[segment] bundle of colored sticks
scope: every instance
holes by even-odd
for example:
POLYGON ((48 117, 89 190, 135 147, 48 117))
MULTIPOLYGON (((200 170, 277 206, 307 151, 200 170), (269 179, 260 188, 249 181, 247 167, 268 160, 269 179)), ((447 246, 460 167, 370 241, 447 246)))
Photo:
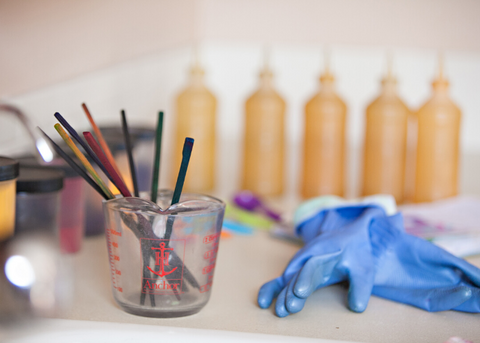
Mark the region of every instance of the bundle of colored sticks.
MULTIPOLYGON (((97 139, 89 132, 82 132, 87 142, 83 140, 73 128, 59 113, 55 113, 55 117, 60 123, 53 126, 81 163, 81 165, 77 163, 52 140, 46 133, 42 131, 58 154, 106 200, 115 199, 114 195, 106 185, 90 163, 75 144, 71 137, 81 145, 90 158, 94 161, 123 197, 132 197, 131 191, 127 187, 116 164, 112 154, 100 130, 93 119, 86 105, 81 104, 92 126, 97 139)), ((162 133, 163 127, 163 112, 159 112, 156 132, 154 161, 150 201, 156 203, 158 190, 162 133)), ((194 142, 192 138, 187 137, 184 144, 182 161, 171 202, 172 206, 179 202, 194 142)), ((125 113, 122 109, 121 113, 122 125, 132 181, 134 196, 139 197, 138 187, 130 137, 125 113)), ((135 221, 125 215, 121 219, 139 238, 154 237, 150 222, 146 221, 142 216, 137 214, 135 221)), ((152 257, 152 250, 147 246, 143 258, 143 269, 142 290, 143 283, 149 276, 148 266, 152 257)), ((184 278, 195 288, 200 289, 198 283, 187 267, 184 265, 184 278)), ((167 246, 169 244, 174 218, 172 217, 167 220, 165 237, 167 246)), ((183 266, 183 261, 172 251, 172 263, 183 266)), ((151 307, 155 307, 155 295, 150 294, 151 307)), ((145 293, 141 293, 140 298, 140 304, 145 305, 145 293)), ((180 301, 180 294, 175 290, 175 295, 180 301)), ((167 277, 167 282, 171 281, 167 277)))
MULTIPOLYGON (((83 132, 86 143, 58 111, 54 116, 60 122, 53 126, 81 163, 77 163, 44 132, 40 129, 57 153, 92 187, 106 200, 115 198, 114 194, 107 186, 86 157, 75 144, 74 140, 82 147, 91 159, 95 162, 105 175, 124 197, 132 197, 131 191, 127 187, 113 156, 100 130, 93 119, 86 105, 81 104, 96 136, 89 132, 83 132)), ((151 201, 156 203, 158 189, 160 165, 161 146, 163 126, 163 112, 159 111, 158 117, 155 141, 155 151, 151 190, 151 201)), ((184 144, 182 160, 173 195, 171 205, 179 202, 194 142, 192 138, 187 137, 184 144)), ((122 126, 129 163, 130 173, 132 180, 134 197, 139 197, 139 193, 131 142, 125 113, 122 109, 121 114, 122 126)))

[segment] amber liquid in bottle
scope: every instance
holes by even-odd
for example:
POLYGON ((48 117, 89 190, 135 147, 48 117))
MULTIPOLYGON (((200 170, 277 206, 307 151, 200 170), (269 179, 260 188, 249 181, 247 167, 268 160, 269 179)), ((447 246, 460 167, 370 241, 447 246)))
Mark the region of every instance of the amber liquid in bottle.
POLYGON ((284 137, 285 103, 281 96, 275 90, 272 82, 273 74, 266 66, 260 75, 260 88, 246 101, 245 114, 245 127, 242 186, 243 189, 250 190, 262 196, 276 196, 281 195, 283 191, 284 175, 284 137))
POLYGON ((408 119, 410 110, 398 96, 396 90, 396 80, 389 70, 388 74, 382 81, 382 87, 380 95, 366 109, 366 128, 364 150, 363 181, 363 196, 377 194, 391 194, 395 199, 397 203, 402 203, 404 198, 407 131, 408 119))
POLYGON ((320 77, 321 87, 319 92, 305 105, 305 123, 303 155, 303 170, 301 192, 303 199, 327 194, 344 196, 344 174, 345 152, 345 128, 347 108, 345 104, 335 92, 334 85, 334 78, 327 68, 324 74, 320 77))
POLYGON ((449 97, 448 90, 448 81, 443 77, 442 66, 440 66, 439 77, 432 83, 433 91, 432 97, 417 111, 418 128, 416 172, 414 202, 427 202, 457 195, 459 141, 461 114, 460 110, 449 97))
POLYGON ((206 192, 214 189, 215 171, 215 146, 216 124, 216 98, 208 89, 205 85, 203 80, 204 72, 196 62, 190 73, 190 81, 186 88, 179 94, 176 100, 177 122, 175 144, 175 161, 173 167, 173 176, 175 180, 179 170, 182 157, 182 151, 185 137, 192 137, 195 141, 184 185, 184 190, 191 192, 206 192))

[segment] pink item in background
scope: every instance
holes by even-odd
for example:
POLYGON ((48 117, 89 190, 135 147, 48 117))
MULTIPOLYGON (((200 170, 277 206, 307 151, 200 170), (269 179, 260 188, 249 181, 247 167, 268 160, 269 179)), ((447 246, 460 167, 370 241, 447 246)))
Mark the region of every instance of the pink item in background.
POLYGON ((80 250, 84 232, 84 195, 84 180, 79 176, 66 178, 64 180, 64 187, 61 195, 60 218, 59 234, 61 251, 63 253, 74 253, 80 250))
POLYGON ((473 343, 472 341, 461 339, 463 338, 457 337, 452 337, 450 338, 446 341, 443 343, 473 343))
POLYGON ((458 196, 429 203, 411 204, 399 206, 399 210, 403 213, 406 232, 419 237, 426 239, 459 257, 464 257, 474 255, 480 253, 480 198, 472 196, 458 196))

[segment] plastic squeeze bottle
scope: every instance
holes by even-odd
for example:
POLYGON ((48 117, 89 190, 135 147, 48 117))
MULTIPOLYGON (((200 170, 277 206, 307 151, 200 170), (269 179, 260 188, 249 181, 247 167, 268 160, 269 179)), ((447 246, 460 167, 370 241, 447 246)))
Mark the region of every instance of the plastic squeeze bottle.
POLYGON ((417 111, 418 129, 416 172, 414 202, 423 202, 432 201, 456 195, 457 191, 459 142, 461 111, 450 98, 448 92, 449 83, 443 76, 443 64, 440 59, 438 78, 432 82, 433 90, 432 97, 417 111))
POLYGON ((380 94, 366 109, 366 126, 364 150, 363 181, 363 196, 377 194, 391 194, 399 204, 404 201, 406 150, 408 118, 410 111, 397 94, 396 86, 397 82, 391 71, 391 63, 389 60, 387 75, 383 78, 380 94))
POLYGON ((260 87, 246 100, 245 113, 245 125, 242 188, 263 196, 274 196, 281 195, 283 191, 284 175, 284 140, 285 102, 273 87, 273 74, 266 63, 260 74, 260 87))
POLYGON ((305 124, 303 154, 303 170, 301 188, 302 197, 307 198, 328 194, 342 196, 344 195, 345 132, 346 113, 347 107, 340 97, 336 94, 334 84, 335 79, 331 73, 327 62, 325 66, 325 71, 320 78, 321 87, 318 93, 308 101, 305 107, 305 124))
POLYGON ((203 192, 212 190, 214 187, 215 173, 216 109, 217 102, 215 97, 204 84, 204 70, 200 67, 197 57, 190 71, 190 78, 189 83, 185 89, 179 94, 176 100, 177 122, 175 144, 175 158, 173 174, 173 184, 178 174, 182 156, 182 151, 185 137, 191 137, 195 139, 195 144, 194 151, 191 157, 184 185, 185 190, 193 192, 203 192))

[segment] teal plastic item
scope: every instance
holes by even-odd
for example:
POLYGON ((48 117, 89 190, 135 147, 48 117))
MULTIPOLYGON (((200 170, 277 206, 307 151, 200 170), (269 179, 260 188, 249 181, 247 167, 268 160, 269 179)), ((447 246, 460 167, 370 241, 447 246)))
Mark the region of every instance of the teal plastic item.
POLYGON ((252 235, 254 230, 250 227, 236 222, 228 219, 224 219, 223 222, 223 229, 225 229, 230 232, 242 235, 252 235))

